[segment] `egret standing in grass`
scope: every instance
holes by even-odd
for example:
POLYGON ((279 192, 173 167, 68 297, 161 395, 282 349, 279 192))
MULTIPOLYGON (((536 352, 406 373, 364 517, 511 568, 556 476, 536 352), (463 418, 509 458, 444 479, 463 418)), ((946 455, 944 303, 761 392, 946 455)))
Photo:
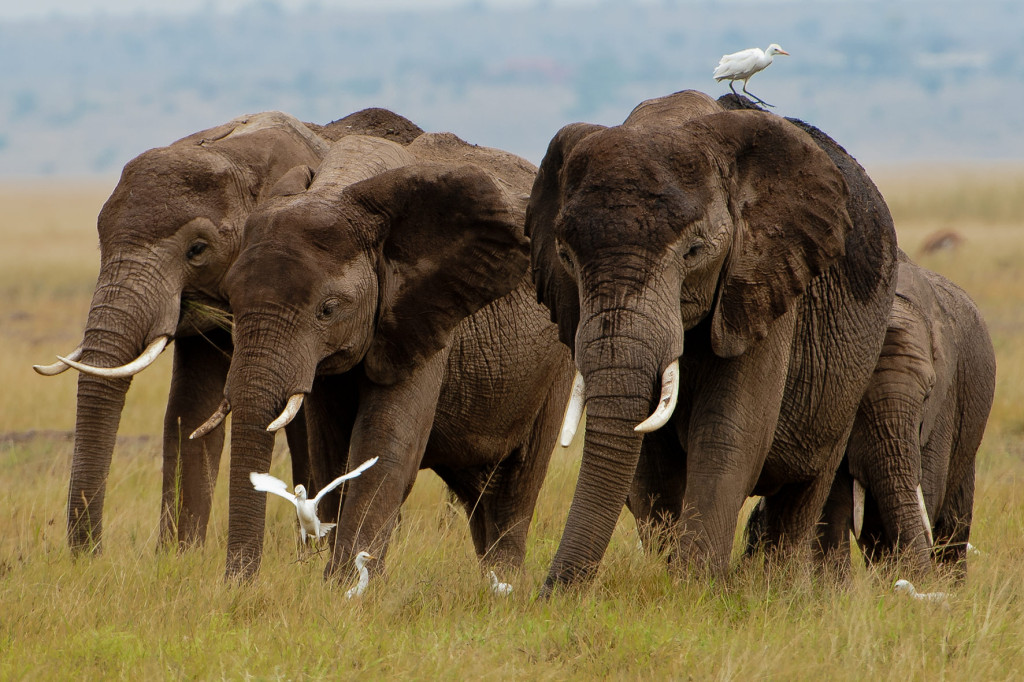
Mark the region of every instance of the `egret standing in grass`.
POLYGON ((313 499, 308 499, 305 487, 301 484, 295 486, 294 494, 287 492, 287 483, 267 473, 250 472, 250 480, 256 490, 274 494, 290 501, 295 505, 300 528, 300 536, 304 546, 309 535, 313 538, 314 543, 328 533, 336 525, 332 523, 321 523, 318 517, 317 506, 324 496, 345 481, 359 476, 364 471, 376 463, 378 458, 374 457, 350 472, 335 479, 319 491, 313 499))
POLYGON ((743 81, 742 91, 759 103, 769 107, 773 106, 746 90, 747 82, 753 75, 769 66, 773 61, 773 56, 777 54, 788 55, 778 44, 772 43, 764 52, 759 48, 751 48, 723 56, 713 74, 716 81, 729 80, 732 93, 738 95, 733 87, 736 80, 743 81))
POLYGON ((365 565, 367 561, 375 557, 364 551, 360 551, 355 558, 354 563, 359 576, 357 584, 346 592, 346 599, 350 599, 361 596, 368 585, 369 575, 365 565))

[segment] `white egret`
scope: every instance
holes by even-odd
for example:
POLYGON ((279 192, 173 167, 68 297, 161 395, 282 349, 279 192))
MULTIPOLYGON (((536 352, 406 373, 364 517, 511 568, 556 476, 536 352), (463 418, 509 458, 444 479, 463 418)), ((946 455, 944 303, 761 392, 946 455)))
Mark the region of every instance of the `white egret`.
POLYGON ((374 457, 350 472, 338 477, 321 489, 313 499, 308 499, 305 487, 301 484, 295 486, 294 494, 288 492, 286 482, 266 473, 250 472, 250 480, 257 491, 272 493, 292 502, 295 506, 300 527, 300 537, 305 545, 307 536, 311 536, 315 542, 327 534, 337 524, 320 522, 317 512, 317 506, 324 496, 339 486, 342 482, 357 477, 377 462, 378 458, 374 457))
POLYGON ((751 48, 723 56, 713 74, 716 81, 729 80, 732 93, 738 95, 733 87, 736 80, 743 81, 742 92, 766 106, 773 106, 746 90, 747 82, 753 75, 769 66, 773 61, 773 56, 777 54, 786 55, 790 54, 773 42, 764 52, 759 48, 751 48))
POLYGON ((368 571, 365 566, 367 561, 375 557, 364 551, 360 551, 356 556, 354 562, 359 576, 357 584, 348 590, 345 595, 347 599, 361 596, 367 587, 369 579, 368 571))
POLYGON ((908 595, 913 598, 921 601, 946 602, 949 596, 948 593, 942 592, 922 593, 918 592, 912 583, 904 579, 900 579, 895 582, 893 588, 895 592, 908 595))
POLYGON ((500 582, 495 572, 492 570, 489 572, 490 586, 491 593, 498 596, 507 596, 513 591, 513 586, 508 583, 500 582))

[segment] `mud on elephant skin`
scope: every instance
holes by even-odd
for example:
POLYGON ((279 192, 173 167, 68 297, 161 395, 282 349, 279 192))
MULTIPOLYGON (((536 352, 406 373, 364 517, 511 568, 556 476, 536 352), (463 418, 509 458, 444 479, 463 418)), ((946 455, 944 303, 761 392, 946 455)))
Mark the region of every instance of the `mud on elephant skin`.
POLYGON ((737 516, 747 495, 768 495, 765 521, 777 540, 773 549, 788 554, 807 544, 827 495, 862 394, 880 351, 895 284, 896 239, 888 209, 861 167, 824 134, 812 135, 785 119, 760 111, 731 111, 702 93, 686 91, 640 104, 619 127, 571 124, 554 136, 538 173, 526 218, 538 298, 547 305, 565 343, 573 350, 588 416, 581 470, 567 524, 543 590, 590 577, 600 562, 626 499, 648 541, 668 543, 675 565, 722 574, 727 568, 737 516))
MULTIPOLYGON (((101 265, 82 345, 63 362, 36 368, 41 374, 56 375, 73 364, 84 372, 79 377, 74 450, 68 500, 68 542, 75 551, 92 551, 100 546, 106 481, 125 396, 132 376, 157 357, 169 340, 175 340, 171 386, 164 418, 161 543, 188 546, 204 539, 223 440, 223 428, 201 442, 190 442, 183 436, 200 424, 221 399, 231 351, 230 319, 221 280, 237 253, 246 216, 286 171, 298 164, 317 164, 330 144, 296 119, 277 111, 244 116, 141 154, 126 165, 119 182, 98 216, 101 265)), ((408 137, 416 127, 398 115, 369 109, 323 127, 334 138, 368 129, 399 130, 408 137)), ((305 435, 300 423, 288 431, 296 477, 306 479, 305 435)))
POLYGON ((226 289, 235 315, 235 348, 225 392, 233 416, 227 575, 251 576, 259 569, 265 524, 265 496, 253 490, 247 475, 269 466, 274 435, 266 429, 288 402, 304 401, 313 461, 335 475, 378 455, 378 463, 347 485, 326 575, 335 574, 362 550, 379 557, 373 567, 379 572, 399 510, 421 468, 433 468, 465 506, 475 550, 484 563, 518 567, 524 558, 526 535, 561 418, 571 378, 569 355, 535 297, 528 273, 528 244, 522 229, 526 197, 536 170, 525 161, 506 152, 469 145, 450 134, 424 134, 405 148, 384 140, 352 136, 338 142, 318 168, 296 167, 278 184, 277 195, 249 218, 243 250, 228 276, 226 289))
POLYGON ((943 276, 916 265, 901 253, 897 290, 882 351, 857 413, 844 460, 823 515, 822 551, 834 551, 847 565, 849 561, 849 532, 852 528, 867 561, 900 559, 907 570, 920 575, 932 571, 932 556, 964 576, 973 507, 976 456, 993 402, 995 382, 995 354, 985 323, 969 295, 943 276))

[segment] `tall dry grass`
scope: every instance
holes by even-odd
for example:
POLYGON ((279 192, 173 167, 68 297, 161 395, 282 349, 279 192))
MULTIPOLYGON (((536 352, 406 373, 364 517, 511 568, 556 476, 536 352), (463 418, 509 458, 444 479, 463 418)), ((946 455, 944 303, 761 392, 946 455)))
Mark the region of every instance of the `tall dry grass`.
MULTIPOLYGON (((354 677, 592 679, 1020 679, 1024 672, 1024 488, 1024 413, 1021 409, 1024 372, 1024 238, 1017 217, 1024 214, 1024 171, 993 173, 977 169, 936 177, 917 168, 913 173, 880 172, 878 180, 897 217, 902 245, 912 256, 931 231, 956 228, 966 238, 958 249, 918 259, 956 281, 974 296, 989 321, 998 356, 999 378, 992 420, 979 457, 973 542, 981 549, 963 586, 937 580, 921 588, 952 590, 948 609, 899 598, 889 589, 894 576, 857 569, 842 586, 800 565, 778 567, 738 561, 728 580, 674 579, 661 560, 639 553, 631 519, 624 513, 594 586, 539 603, 532 598, 556 549, 574 485, 579 453, 557 451, 537 508, 526 564, 509 599, 492 599, 475 561, 461 512, 453 512, 437 477, 424 472, 408 501, 388 562, 388 574, 355 603, 343 599, 346 586, 322 582, 322 558, 297 563, 293 512, 283 503, 268 502, 267 546, 260 578, 248 586, 222 582, 227 514, 225 486, 218 486, 207 546, 181 556, 156 551, 160 477, 158 442, 170 362, 166 357, 134 380, 109 481, 102 556, 75 560, 64 546, 64 515, 74 413, 75 376, 38 377, 28 368, 78 344, 97 268, 95 217, 109 187, 30 185, 0 188, 5 219, 0 234, 0 527, 0 679, 216 678, 311 679, 354 677)), ((287 455, 277 452, 273 471, 286 477, 287 455)))

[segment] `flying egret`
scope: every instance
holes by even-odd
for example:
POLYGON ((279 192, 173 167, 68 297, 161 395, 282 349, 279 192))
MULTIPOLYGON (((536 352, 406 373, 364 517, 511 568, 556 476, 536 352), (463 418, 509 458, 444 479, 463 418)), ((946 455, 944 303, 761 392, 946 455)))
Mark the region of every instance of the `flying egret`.
POLYGON ((734 81, 739 80, 743 81, 742 91, 746 94, 765 106, 773 106, 746 90, 747 82, 753 75, 769 66, 773 61, 773 56, 777 54, 790 55, 777 44, 773 43, 764 52, 759 48, 750 48, 723 56, 713 74, 715 81, 730 80, 730 88, 734 94, 738 95, 734 88, 734 81))
POLYGON ((946 602, 948 598, 949 594, 944 592, 922 593, 918 592, 912 583, 904 579, 900 579, 895 582, 893 587, 894 591, 898 593, 907 594, 913 598, 921 601, 946 602))
POLYGON ((368 560, 376 558, 365 551, 360 551, 356 556, 354 561, 359 577, 357 584, 346 592, 346 599, 350 599, 361 596, 367 587, 369 579, 369 575, 365 565, 368 560))
POLYGON ((490 589, 493 594, 499 596, 507 596, 512 592, 513 586, 508 583, 500 582, 495 572, 492 569, 489 574, 490 582, 490 589))
POLYGON ((287 492, 287 483, 267 473, 250 472, 250 480, 257 491, 272 493, 290 501, 295 505, 300 527, 300 536, 305 546, 307 536, 312 537, 315 542, 327 534, 335 525, 334 523, 321 523, 316 508, 325 495, 339 486, 342 482, 359 476, 364 471, 375 464, 379 458, 373 457, 352 471, 337 478, 321 489, 313 499, 308 499, 305 487, 301 484, 295 486, 294 494, 287 492))

